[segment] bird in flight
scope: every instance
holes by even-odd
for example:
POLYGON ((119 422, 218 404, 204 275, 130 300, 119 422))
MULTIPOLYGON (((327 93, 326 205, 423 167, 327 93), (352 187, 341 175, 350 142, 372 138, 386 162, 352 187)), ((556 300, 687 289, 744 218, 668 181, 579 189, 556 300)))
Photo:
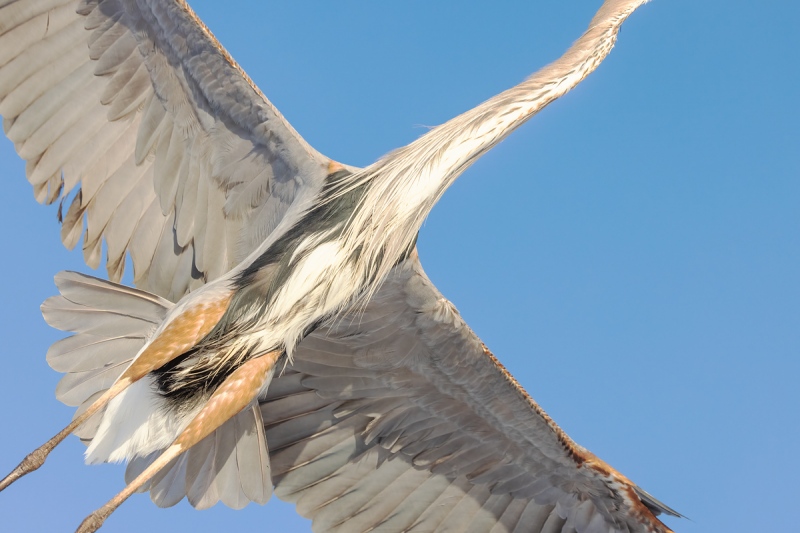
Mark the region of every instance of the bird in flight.
POLYGON ((622 23, 647 0, 606 0, 580 37, 563 56, 519 84, 443 124, 364 169, 344 165, 317 152, 299 137, 183 0, 8 0, 0 2, 0 112, 39 202, 61 202, 62 241, 71 249, 81 240, 86 264, 98 268, 104 241, 109 281, 69 271, 55 276, 59 294, 41 305, 46 322, 73 335, 54 344, 47 353, 48 364, 65 375, 55 391, 58 399, 77 408, 73 421, 0 480, 0 490, 41 466, 52 449, 72 433, 87 444, 87 463, 127 461, 126 488, 84 520, 77 531, 92 532, 134 492, 148 490, 156 505, 168 507, 185 498, 198 509, 221 502, 235 509, 276 496, 295 503, 317 531, 668 532, 657 514, 681 516, 567 436, 510 375, 424 275, 416 249, 417 232, 436 201, 464 170, 521 124, 582 81, 612 50, 622 23), (137 289, 119 285, 128 255, 137 289))

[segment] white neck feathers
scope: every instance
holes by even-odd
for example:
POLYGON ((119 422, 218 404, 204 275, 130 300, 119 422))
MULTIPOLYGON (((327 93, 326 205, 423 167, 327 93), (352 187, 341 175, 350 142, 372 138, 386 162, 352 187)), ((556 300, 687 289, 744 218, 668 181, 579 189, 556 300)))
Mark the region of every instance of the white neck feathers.
POLYGON ((515 87, 503 92, 472 109, 435 128, 407 146, 392 153, 352 177, 353 186, 369 182, 369 187, 353 217, 347 233, 347 246, 353 251, 360 250, 365 257, 365 267, 378 269, 376 279, 383 279, 404 251, 408 249, 424 219, 444 192, 469 165, 536 113, 574 87, 598 66, 613 48, 620 25, 645 0, 608 0, 596 15, 587 31, 557 60, 515 87))

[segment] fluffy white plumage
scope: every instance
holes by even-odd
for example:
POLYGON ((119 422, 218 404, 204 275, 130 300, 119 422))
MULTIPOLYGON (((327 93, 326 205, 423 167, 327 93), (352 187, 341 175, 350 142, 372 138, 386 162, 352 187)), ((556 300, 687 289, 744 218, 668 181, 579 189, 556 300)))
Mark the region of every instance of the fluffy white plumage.
POLYGON ((197 407, 180 418, 165 408, 164 401, 157 396, 152 379, 146 377, 132 385, 108 404, 99 427, 85 453, 87 464, 130 461, 164 449, 170 445, 196 412, 197 407))

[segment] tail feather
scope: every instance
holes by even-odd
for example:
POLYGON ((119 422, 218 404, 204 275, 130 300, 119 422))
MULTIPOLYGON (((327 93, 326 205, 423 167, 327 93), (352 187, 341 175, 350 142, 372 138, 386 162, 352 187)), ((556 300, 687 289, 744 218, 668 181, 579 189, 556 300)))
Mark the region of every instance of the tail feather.
POLYGON ((139 318, 153 322, 158 323, 163 319, 164 311, 172 307, 172 302, 161 297, 144 291, 75 272, 63 271, 55 276, 55 283, 62 297, 76 304, 139 318))
MULTIPOLYGON (((166 467, 144 487, 151 492, 151 498, 159 507, 169 507, 178 503, 185 494, 192 505, 199 509, 209 508, 221 501, 227 506, 236 509, 242 508, 251 501, 264 505, 272 495, 269 456, 259 407, 249 407, 238 414, 166 467)), ((125 475, 125 482, 130 483, 161 455, 159 451, 137 458, 128 463, 125 475)))
MULTIPOLYGON (((61 294, 50 298, 42 304, 43 315, 48 324, 58 329, 77 333, 72 336, 54 343, 48 351, 47 361, 55 370, 65 373, 56 390, 56 397, 65 404, 79 407, 79 412, 85 410, 93 399, 112 385, 145 343, 147 338, 163 319, 172 304, 162 299, 140 291, 73 272, 61 272, 54 277, 61 294)), ((84 426, 81 434, 83 438, 91 437, 84 426)))
MULTIPOLYGON (((95 435, 105 412, 105 407, 87 420, 72 433, 77 436, 84 444, 88 446, 95 435)), ((77 409, 73 416, 73 420, 79 416, 96 400, 106 391, 101 389, 85 400, 77 409)))
POLYGON ((54 343, 47 352, 47 361, 51 368, 59 372, 81 372, 99 369, 112 364, 128 362, 142 348, 146 339, 142 336, 130 336, 108 337, 79 333, 54 343))
POLYGON ((56 296, 48 299, 42 304, 41 308, 45 321, 51 326, 60 330, 106 337, 146 335, 154 330, 158 324, 138 317, 107 311, 101 308, 87 306, 72 302, 61 296, 56 296))
MULTIPOLYGON (((118 363, 109 365, 105 367, 87 371, 66 373, 56 386, 55 394, 57 399, 68 406, 84 406, 89 398, 93 396, 99 391, 104 391, 111 387, 130 362, 131 358, 118 363)), ((91 405, 87 403, 86 408, 91 405)))
POLYGON ((185 485, 186 470, 188 454, 184 453, 171 462, 164 468, 151 480, 150 489, 151 500, 161 508, 174 506, 184 498, 186 490, 185 485))
POLYGON ((173 304, 165 299, 142 291, 74 272, 61 272, 55 276, 55 282, 61 294, 57 296, 51 297, 42 304, 43 315, 48 324, 60 330, 94 335, 106 338, 129 337, 147 338, 162 321, 173 304))
MULTIPOLYGON (((46 358, 54 370, 65 373, 56 390, 57 398, 68 405, 78 406, 76 417, 82 412, 115 382, 165 319, 173 304, 165 299, 142 291, 74 272, 61 272, 54 278, 61 294, 48 299, 41 307, 46 321, 52 326, 75 334, 52 345, 46 358)), ((260 409, 256 406, 246 409, 228 421, 207 438, 171 463, 142 489, 150 491, 152 500, 161 507, 175 506, 186 495, 194 507, 207 508, 221 501, 230 507, 242 508, 250 501, 265 503, 272 495, 269 456, 260 409)), ((130 420, 103 421, 104 416, 125 416, 132 411, 117 403, 113 409, 104 408, 74 432, 88 446, 98 436, 94 452, 87 460, 108 460, 105 451, 114 449, 119 439, 124 439, 130 420)), ((162 449, 131 457, 126 470, 126 481, 132 480, 160 455, 162 449)), ((159 409, 154 400, 152 410, 159 409)), ((124 401, 125 392, 117 400, 124 401)))

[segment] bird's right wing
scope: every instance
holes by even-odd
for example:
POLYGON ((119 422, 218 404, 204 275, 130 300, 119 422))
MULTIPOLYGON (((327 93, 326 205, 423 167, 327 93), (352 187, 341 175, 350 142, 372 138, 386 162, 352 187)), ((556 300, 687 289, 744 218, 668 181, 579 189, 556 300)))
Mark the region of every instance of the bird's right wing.
POLYGON ((397 267, 365 308, 337 318, 300 342, 290 371, 274 380, 261 406, 277 495, 295 503, 300 514, 312 518, 315 531, 364 532, 368 531, 555 532, 598 533, 640 531, 662 532, 670 531, 653 514, 673 512, 567 436, 525 392, 463 321, 453 306, 435 289, 414 257, 397 267))
POLYGON ((110 280, 119 281, 128 251, 133 261, 135 285, 172 300, 229 270, 265 239, 299 198, 314 194, 327 173, 328 159, 314 150, 299 136, 245 74, 183 0, 0 0, 0 113, 6 133, 27 165, 27 176, 39 201, 52 203, 80 187, 63 217, 62 239, 67 248, 75 246, 83 233, 84 260, 95 269, 100 263, 103 238, 107 244, 107 267, 110 280))
MULTIPOLYGON (((668 532, 653 514, 676 514, 591 453, 574 443, 515 382, 429 281, 414 257, 397 266, 366 306, 360 306, 318 328, 298 345, 292 365, 273 378, 266 395, 167 466, 146 487, 159 506, 176 505, 185 495, 193 506, 204 508, 221 501, 236 509, 252 501, 263 502, 273 493, 296 504, 300 514, 312 518, 315 531, 367 532, 437 531, 569 533, 668 532)), ((49 325, 77 333, 52 345, 47 358, 54 369, 67 373, 57 388, 57 398, 81 412, 116 380, 173 304, 150 294, 75 273, 61 273, 55 278, 61 294, 45 301, 42 308, 49 325)), ((159 454, 134 459, 128 466, 125 479, 132 480, 159 454)), ((86 441, 94 439, 100 419, 95 416, 76 433, 86 441)))

